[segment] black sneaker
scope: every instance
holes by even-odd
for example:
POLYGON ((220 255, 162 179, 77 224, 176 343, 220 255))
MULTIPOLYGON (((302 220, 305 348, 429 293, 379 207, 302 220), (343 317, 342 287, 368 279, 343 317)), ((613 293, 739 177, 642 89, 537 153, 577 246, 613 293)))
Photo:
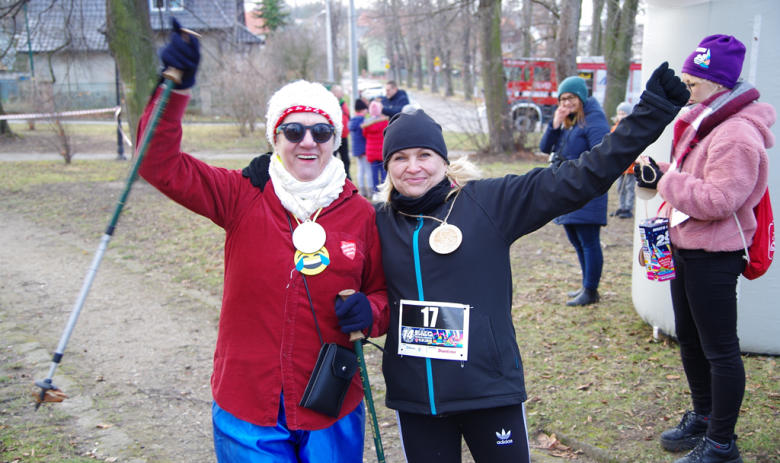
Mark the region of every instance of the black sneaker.
POLYGON ((618 214, 618 217, 622 219, 626 219, 633 218, 633 213, 629 210, 625 210, 618 214))
POLYGON ((626 212, 622 209, 617 209, 617 210, 609 214, 610 217, 619 216, 621 213, 626 212))
POLYGON ((718 444, 706 437, 688 454, 682 458, 675 461, 674 463, 744 463, 740 455, 735 440, 737 439, 732 439, 730 443, 725 446, 718 444))
POLYGON ((670 451, 675 452, 687 450, 691 450, 699 444, 705 436, 709 425, 709 418, 698 414, 692 411, 686 411, 678 425, 674 428, 664 431, 660 437, 660 442, 663 448, 670 451))

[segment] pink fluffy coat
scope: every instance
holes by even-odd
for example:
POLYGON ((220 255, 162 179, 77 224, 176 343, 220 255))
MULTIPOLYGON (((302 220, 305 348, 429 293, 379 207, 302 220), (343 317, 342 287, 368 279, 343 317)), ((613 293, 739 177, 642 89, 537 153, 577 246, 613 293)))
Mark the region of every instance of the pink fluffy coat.
POLYGON ((658 163, 665 173, 658 185, 658 193, 667 202, 660 216, 671 216, 671 207, 691 216, 688 220, 670 229, 670 237, 674 246, 681 249, 699 249, 711 252, 743 250, 743 244, 733 213, 737 214, 749 247, 757 226, 753 210, 766 190, 768 184, 769 162, 766 150, 774 145, 775 137, 769 130, 776 120, 776 113, 771 105, 764 103, 752 103, 723 121, 692 149, 684 161, 682 171, 669 170, 670 163, 658 163))

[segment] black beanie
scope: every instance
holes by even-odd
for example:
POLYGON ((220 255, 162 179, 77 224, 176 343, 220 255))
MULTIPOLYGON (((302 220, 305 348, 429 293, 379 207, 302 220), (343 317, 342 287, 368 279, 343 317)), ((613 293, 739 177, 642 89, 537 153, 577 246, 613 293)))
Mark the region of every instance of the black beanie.
POLYGON ((447 148, 443 136, 441 126, 437 123, 421 109, 408 113, 398 113, 392 117, 384 131, 383 160, 385 171, 392 155, 399 151, 410 148, 423 148, 432 150, 438 154, 449 164, 447 148))
POLYGON ((354 106, 355 111, 359 111, 368 109, 367 105, 362 99, 358 98, 355 102, 355 108, 354 106))

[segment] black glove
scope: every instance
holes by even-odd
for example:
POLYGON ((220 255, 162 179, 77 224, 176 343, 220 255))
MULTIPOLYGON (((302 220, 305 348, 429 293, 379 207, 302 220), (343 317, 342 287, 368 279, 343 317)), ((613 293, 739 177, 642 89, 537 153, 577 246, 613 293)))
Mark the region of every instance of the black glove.
POLYGON ((358 292, 343 300, 339 296, 336 300, 335 307, 336 314, 339 319, 339 324, 343 333, 350 333, 356 331, 361 331, 371 326, 373 322, 373 315, 371 306, 365 294, 358 292))
POLYGON ((182 82, 175 87, 178 89, 186 89, 192 87, 195 83, 195 77, 200 59, 199 42, 196 36, 187 34, 186 41, 182 36, 182 28, 179 22, 174 18, 172 18, 172 31, 170 35, 170 42, 162 50, 160 55, 164 68, 171 67, 182 71, 182 82))
POLYGON ((685 106, 688 102, 690 97, 690 93, 685 85, 680 78, 676 76, 673 70, 668 68, 668 62, 664 62, 654 71, 647 83, 646 89, 660 97, 665 99, 677 107, 685 106))
POLYGON ((655 161, 651 158, 647 158, 650 164, 642 166, 638 163, 634 165, 634 174, 638 186, 642 188, 657 189, 658 183, 663 175, 664 175, 655 161))

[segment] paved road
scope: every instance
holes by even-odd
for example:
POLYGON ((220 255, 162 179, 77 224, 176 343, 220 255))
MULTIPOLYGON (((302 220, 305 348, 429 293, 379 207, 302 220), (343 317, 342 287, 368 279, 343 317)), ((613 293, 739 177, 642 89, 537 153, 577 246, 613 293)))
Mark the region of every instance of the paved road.
POLYGON ((420 106, 424 110, 435 120, 442 125, 443 130, 452 132, 467 133, 472 133, 487 132, 487 122, 484 117, 480 119, 477 112, 477 105, 473 103, 469 104, 452 98, 446 99, 442 97, 420 92, 416 92, 407 90, 420 106))

